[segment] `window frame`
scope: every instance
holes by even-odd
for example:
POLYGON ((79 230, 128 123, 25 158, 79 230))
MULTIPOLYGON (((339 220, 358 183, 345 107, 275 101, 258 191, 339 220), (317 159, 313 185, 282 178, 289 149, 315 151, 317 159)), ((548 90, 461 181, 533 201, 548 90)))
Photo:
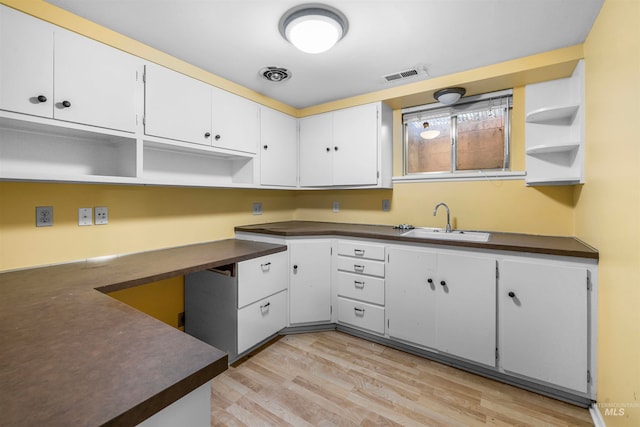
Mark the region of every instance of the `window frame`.
POLYGON ((453 105, 445 105, 440 102, 408 108, 402 110, 403 141, 403 175, 393 179, 398 181, 449 180, 474 178, 517 179, 523 176, 523 172, 514 172, 510 171, 511 163, 511 112, 513 104, 513 89, 498 91, 464 98, 459 102, 453 105), (502 168, 482 169, 457 169, 458 153, 457 116, 466 112, 459 107, 486 104, 488 109, 493 101, 506 107, 505 115, 504 150, 504 159, 502 168), (415 172, 409 173, 409 151, 408 122, 405 118, 406 114, 414 117, 421 114, 430 115, 448 111, 451 120, 450 131, 451 136, 450 167, 448 171, 415 172))

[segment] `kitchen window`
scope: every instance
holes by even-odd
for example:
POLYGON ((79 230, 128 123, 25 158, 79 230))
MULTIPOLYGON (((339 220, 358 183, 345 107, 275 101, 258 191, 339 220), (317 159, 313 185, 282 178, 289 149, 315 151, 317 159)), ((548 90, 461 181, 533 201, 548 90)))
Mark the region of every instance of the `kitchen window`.
POLYGON ((512 91, 507 90, 464 98, 455 105, 448 106, 438 103, 403 110, 404 136, 404 177, 422 179, 463 178, 508 175, 510 166, 510 118, 512 91))

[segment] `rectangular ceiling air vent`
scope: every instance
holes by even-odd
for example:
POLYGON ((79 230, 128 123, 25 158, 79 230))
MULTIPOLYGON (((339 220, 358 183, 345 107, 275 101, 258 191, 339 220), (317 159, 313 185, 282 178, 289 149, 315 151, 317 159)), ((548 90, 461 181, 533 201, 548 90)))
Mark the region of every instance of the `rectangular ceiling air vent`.
POLYGON ((413 68, 408 70, 393 73, 382 77, 384 78, 386 82, 392 82, 398 80, 412 77, 416 76, 420 73, 417 69, 413 68))

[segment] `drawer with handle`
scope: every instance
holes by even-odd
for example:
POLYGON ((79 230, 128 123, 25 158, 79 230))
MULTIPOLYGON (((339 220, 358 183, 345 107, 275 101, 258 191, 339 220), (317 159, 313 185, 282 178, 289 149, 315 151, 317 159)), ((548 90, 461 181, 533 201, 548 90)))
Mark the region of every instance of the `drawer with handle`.
POLYGON ((375 304, 384 305, 385 297, 384 279, 375 277, 366 277, 359 275, 343 272, 338 272, 338 295, 341 296, 375 304))
POLYGON ((366 303, 351 300, 346 298, 338 297, 338 322, 353 326, 380 334, 384 334, 384 326, 385 319, 384 308, 366 303))
POLYGON ((380 245, 369 244, 357 242, 341 241, 338 244, 338 255, 349 256, 359 258, 384 261, 385 257, 385 247, 380 245))
POLYGON ((286 326, 287 318, 287 291, 281 291, 281 292, 256 302, 238 310, 237 315, 237 335, 237 353, 240 354, 278 332, 286 326))
POLYGON ((384 277, 385 273, 385 264, 382 262, 363 259, 358 259, 343 257, 338 257, 337 263, 338 267, 338 270, 348 272, 373 276, 384 277))
POLYGON ((275 254, 265 256, 245 261, 238 263, 238 308, 243 307, 258 300, 288 288, 288 252, 280 252, 275 254))

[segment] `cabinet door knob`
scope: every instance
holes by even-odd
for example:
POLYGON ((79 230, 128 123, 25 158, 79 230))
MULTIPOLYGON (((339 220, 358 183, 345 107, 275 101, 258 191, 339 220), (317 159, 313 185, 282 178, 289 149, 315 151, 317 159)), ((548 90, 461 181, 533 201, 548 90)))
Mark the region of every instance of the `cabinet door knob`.
POLYGON ((516 295, 513 291, 509 291, 511 292, 508 292, 508 296, 511 298, 515 298, 516 296, 516 295))
POLYGON ((209 138, 211 135, 211 133, 209 132, 205 132, 204 136, 205 138, 209 138))
POLYGON ((448 285, 446 283, 443 279, 441 282, 440 280, 440 285, 444 287, 448 285))
POLYGON ((330 150, 330 147, 326 147, 326 151, 329 152, 330 152, 331 148, 330 150))
POLYGON ((217 136, 216 134, 214 138, 217 142, 218 141, 221 139, 221 135, 217 134, 217 136))
POLYGON ((65 101, 61 101, 63 102, 61 103, 63 107, 68 108, 72 105, 71 104, 70 101, 66 100, 63 100, 65 101))
POLYGON ((338 146, 335 146, 334 149, 336 151, 338 151, 338 146))
POLYGON ((269 149, 268 148, 268 145, 264 145, 263 148, 265 150, 269 149))
POLYGON ((39 101, 37 102, 43 103, 47 101, 47 100, 46 96, 42 95, 38 95, 36 99, 39 101))
POLYGON ((293 265, 293 269, 295 273, 296 271, 297 273, 298 265, 293 265))
POLYGON ((432 278, 428 278, 427 281, 429 284, 433 284, 433 280, 432 278))

